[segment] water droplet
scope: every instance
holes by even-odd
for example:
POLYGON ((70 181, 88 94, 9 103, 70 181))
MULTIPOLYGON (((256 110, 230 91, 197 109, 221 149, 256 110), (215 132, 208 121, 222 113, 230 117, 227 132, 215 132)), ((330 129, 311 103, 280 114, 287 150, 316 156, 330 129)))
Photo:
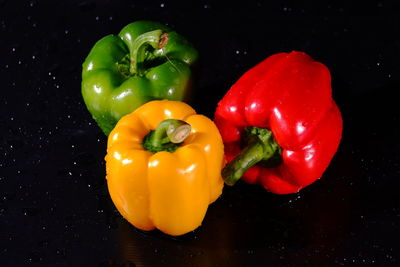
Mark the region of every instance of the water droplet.
POLYGON ((25 207, 24 209, 23 207, 23 212, 24 216, 33 216, 37 215, 40 211, 38 208, 34 207, 25 207))

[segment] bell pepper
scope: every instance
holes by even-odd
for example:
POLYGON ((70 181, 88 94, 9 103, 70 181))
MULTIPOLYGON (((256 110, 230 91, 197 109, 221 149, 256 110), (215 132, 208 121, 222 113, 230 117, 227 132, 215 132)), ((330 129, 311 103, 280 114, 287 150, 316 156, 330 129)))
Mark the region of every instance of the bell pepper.
POLYGON ((209 204, 213 203, 221 194, 224 182, 221 176, 221 170, 225 162, 222 139, 213 121, 204 116, 198 114, 188 105, 180 101, 157 100, 148 102, 131 113, 121 118, 108 137, 107 154, 105 158, 106 162, 107 182, 110 195, 119 212, 132 224, 137 228, 148 231, 156 228, 167 234, 175 236, 184 234, 197 228, 205 216, 209 204))
POLYGON ((243 176, 245 181, 251 183, 259 183, 268 191, 278 194, 294 193, 320 178, 336 152, 341 139, 342 129, 342 121, 341 114, 331 95, 331 80, 330 73, 327 67, 321 63, 315 61, 305 53, 294 51, 290 53, 279 53, 269 57, 245 73, 230 89, 219 103, 215 115, 215 121, 225 144, 225 152, 228 163, 223 170, 222 175, 226 184, 232 185, 243 176))
POLYGON ((124 27, 118 35, 109 35, 103 38, 96 43, 83 63, 82 80, 82 95, 85 103, 92 116, 104 133, 108 135, 120 118, 134 110, 146 102, 157 99, 163 99, 189 101, 190 96, 192 73, 191 68, 198 58, 198 52, 185 38, 168 27, 156 22, 148 21, 137 21, 124 27))

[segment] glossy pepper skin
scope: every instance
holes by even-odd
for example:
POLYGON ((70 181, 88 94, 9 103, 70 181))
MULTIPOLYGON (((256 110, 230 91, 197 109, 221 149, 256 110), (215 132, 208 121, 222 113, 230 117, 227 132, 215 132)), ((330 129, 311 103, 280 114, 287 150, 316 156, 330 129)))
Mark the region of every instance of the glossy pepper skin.
POLYGON ((107 136, 121 117, 131 112, 146 102, 157 99, 188 101, 190 97, 192 74, 191 68, 198 58, 198 52, 185 38, 168 27, 154 21, 136 21, 124 27, 118 35, 109 35, 103 38, 96 43, 83 63, 82 80, 82 95, 85 103, 95 121, 107 136))
MULTIPOLYGON (((342 129, 342 121, 341 114, 331 95, 331 79, 329 69, 324 65, 315 61, 305 53, 294 51, 290 53, 279 53, 269 57, 245 73, 230 89, 219 103, 215 115, 215 122, 221 133, 225 146, 226 159, 230 162, 241 153, 243 154, 244 148, 248 144, 243 136, 250 131, 267 129, 272 132, 271 144, 278 145, 277 154, 280 158, 280 162, 275 163, 273 167, 266 167, 262 159, 256 164, 248 161, 243 177, 248 183, 261 183, 268 191, 278 194, 294 193, 320 178, 336 152, 341 139, 342 129)), ((232 179, 231 175, 234 171, 233 163, 228 163, 223 172, 224 179, 232 179)), ((247 164, 238 162, 236 166, 242 167, 247 164)), ((253 139, 259 141, 256 135, 252 135, 253 139)), ((270 144, 265 148, 272 148, 270 144)))
POLYGON ((114 203, 121 214, 132 224, 136 227, 143 230, 151 230, 156 228, 167 234, 175 236, 187 233, 197 228, 202 222, 209 204, 215 201, 220 195, 224 184, 221 175, 221 170, 225 161, 222 139, 217 128, 213 122, 205 116, 199 115, 188 105, 179 101, 162 100, 148 102, 120 120, 109 136, 106 160, 107 180, 109 192, 114 203), (168 119, 178 119, 190 124, 191 130, 186 138, 174 152, 161 151, 156 153, 149 152, 143 145, 145 137, 163 121, 168 119))

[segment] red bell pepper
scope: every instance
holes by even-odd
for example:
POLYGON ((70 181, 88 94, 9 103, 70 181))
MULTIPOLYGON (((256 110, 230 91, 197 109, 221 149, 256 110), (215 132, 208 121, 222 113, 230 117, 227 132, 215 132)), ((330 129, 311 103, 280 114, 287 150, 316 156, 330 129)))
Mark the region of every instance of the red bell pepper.
POLYGON ((244 180, 250 183, 261 183, 268 191, 278 194, 294 193, 320 178, 336 152, 341 139, 342 129, 342 121, 341 114, 331 95, 331 80, 330 73, 327 67, 321 63, 315 61, 305 53, 294 51, 290 53, 279 53, 269 57, 245 73, 230 89, 219 103, 215 115, 215 121, 221 133, 225 146, 225 152, 228 163, 223 170, 222 174, 227 185, 232 185, 243 176, 244 180))

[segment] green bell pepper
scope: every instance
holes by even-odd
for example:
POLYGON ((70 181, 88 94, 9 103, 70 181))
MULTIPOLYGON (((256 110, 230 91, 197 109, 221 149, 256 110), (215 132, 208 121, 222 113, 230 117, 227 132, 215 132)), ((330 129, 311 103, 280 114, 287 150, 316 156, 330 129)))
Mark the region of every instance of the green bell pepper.
POLYGON ((97 42, 91 50, 83 64, 82 79, 82 95, 85 103, 92 116, 104 133, 108 135, 121 117, 133 111, 138 107, 151 100, 161 99, 189 101, 190 95, 192 75, 191 68, 198 58, 198 52, 186 39, 168 27, 156 22, 148 21, 137 21, 124 27, 118 35, 108 35, 97 42))

